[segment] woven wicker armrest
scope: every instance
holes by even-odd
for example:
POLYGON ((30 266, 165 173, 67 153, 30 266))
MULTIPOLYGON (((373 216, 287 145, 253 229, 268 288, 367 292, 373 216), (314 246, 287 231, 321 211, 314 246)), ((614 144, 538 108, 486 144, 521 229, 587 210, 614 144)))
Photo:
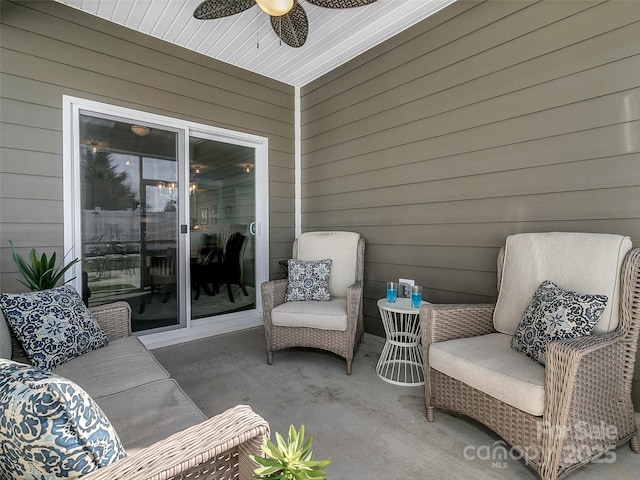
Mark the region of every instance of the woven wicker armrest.
POLYGON ((363 286, 361 281, 357 281, 347 288, 347 327, 348 331, 353 332, 356 330, 358 321, 362 318, 361 314, 363 290, 363 286))
POLYGON ((270 311, 277 306, 285 302, 288 280, 286 279, 281 279, 264 282, 261 286, 262 302, 263 309, 266 311, 270 311))
MULTIPOLYGON (((571 358, 579 359, 579 358, 604 348, 610 348, 611 346, 623 341, 624 335, 619 332, 611 332, 613 333, 591 335, 570 339, 557 340, 550 342, 547 346, 547 360, 549 356, 556 356, 556 359, 562 362, 571 361, 571 358)), ((549 366, 548 360, 546 365, 549 366)))
POLYGON ((99 469, 84 477, 91 480, 136 480, 232 478, 247 480, 252 479, 252 473, 257 465, 250 459, 248 455, 261 455, 260 447, 264 437, 269 435, 269 424, 248 406, 239 405, 201 423, 169 437, 146 448, 142 449, 107 467, 99 469))
POLYGON ((98 306, 90 308, 92 313, 106 334, 108 339, 112 340, 123 337, 129 336, 131 332, 131 308, 127 302, 122 301, 98 306))
POLYGON ((631 379, 619 374, 625 370, 627 351, 623 334, 618 332, 608 334, 587 336, 575 339, 553 341, 547 346, 545 376, 545 402, 543 431, 550 432, 542 437, 544 451, 548 453, 541 467, 542 471, 554 472, 563 467, 569 451, 569 458, 580 457, 574 452, 585 452, 585 460, 611 446, 616 446, 628 440, 637 433, 630 394, 631 379), (599 435, 584 435, 585 428, 594 425, 606 430, 606 439, 599 435))
POLYGON ((593 335, 578 338, 552 341, 547 345, 545 374, 546 382, 545 391, 547 395, 553 395, 554 402, 545 402, 547 406, 554 409, 561 407, 560 402, 568 401, 577 382, 581 384, 581 395, 585 394, 594 395, 594 401, 600 404, 608 394, 618 395, 620 385, 616 385, 616 392, 612 391, 613 385, 604 386, 611 382, 620 382, 622 378, 618 375, 612 375, 611 371, 620 371, 624 370, 626 347, 623 334, 619 332, 607 333, 609 334, 593 335))
POLYGON ((348 317, 355 316, 353 317, 357 318, 359 314, 360 305, 363 293, 363 287, 362 282, 357 281, 347 288, 347 307, 348 317))
POLYGON ((421 306, 420 313, 423 344, 432 343, 487 334, 495 332, 493 321, 494 304, 429 304, 421 306))

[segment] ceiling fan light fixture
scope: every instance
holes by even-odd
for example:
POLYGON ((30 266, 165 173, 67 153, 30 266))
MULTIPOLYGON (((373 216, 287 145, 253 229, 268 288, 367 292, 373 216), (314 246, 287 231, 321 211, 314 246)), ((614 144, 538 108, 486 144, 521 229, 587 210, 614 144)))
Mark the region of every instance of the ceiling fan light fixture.
MULTIPOLYGON (((211 20, 226 17, 247 11, 257 4, 262 11, 269 15, 272 29, 281 41, 294 48, 300 48, 305 44, 309 30, 309 20, 304 9, 298 0, 203 0, 193 12, 194 18, 201 20, 211 20)), ((320 7, 336 9, 341 9, 364 6, 375 2, 378 0, 305 0, 310 4, 320 7)))
POLYGON ((286 14, 290 12, 294 5, 294 0, 255 0, 261 10, 262 10, 269 15, 274 16, 281 16, 286 14))
POLYGON ((145 126, 134 124, 130 126, 131 130, 135 135, 143 137, 149 135, 151 131, 152 130, 148 127, 145 126))

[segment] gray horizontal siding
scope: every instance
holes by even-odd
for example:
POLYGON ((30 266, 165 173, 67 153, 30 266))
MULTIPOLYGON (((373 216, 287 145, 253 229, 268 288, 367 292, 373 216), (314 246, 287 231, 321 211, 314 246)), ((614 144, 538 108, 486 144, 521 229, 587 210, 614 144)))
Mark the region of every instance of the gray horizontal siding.
POLYGON ((515 232, 580 231, 626 234, 640 244, 640 11, 636 2, 470 2, 460 1, 302 89, 302 208, 303 230, 358 230, 367 240, 365 275, 365 319, 367 331, 384 335, 375 301, 384 295, 384 281, 411 277, 426 288, 426 299, 437 303, 492 302, 496 297, 495 258, 506 236, 515 232))
MULTIPOLYGON (((278 243, 291 242, 294 232, 293 212, 294 198, 294 144, 293 140, 294 100, 292 87, 135 32, 57 3, 46 1, 3 1, 0 34, 2 50, 0 54, 0 107, 2 114, 0 121, 0 291, 22 290, 7 242, 12 239, 24 255, 33 247, 62 254, 63 234, 62 167, 62 95, 70 95, 268 137, 270 150, 270 190, 276 196, 271 202, 271 237, 278 243)), ((271 262, 271 276, 278 276, 277 258, 271 262)), ((278 246, 271 251, 280 252, 278 246)))

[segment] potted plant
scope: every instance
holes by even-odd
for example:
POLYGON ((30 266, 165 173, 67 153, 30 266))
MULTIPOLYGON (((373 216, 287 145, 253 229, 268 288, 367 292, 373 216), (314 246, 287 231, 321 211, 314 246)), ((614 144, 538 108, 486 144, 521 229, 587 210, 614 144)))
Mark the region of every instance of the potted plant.
POLYGON ((330 459, 319 461, 313 460, 313 453, 311 449, 313 436, 304 441, 304 425, 301 425, 299 432, 291 424, 288 434, 288 442, 285 442, 280 434, 276 432, 276 439, 277 445, 266 437, 261 448, 266 457, 250 456, 260 466, 254 470, 254 478, 261 480, 265 479, 282 480, 326 480, 327 474, 322 470, 330 464, 330 459))
MULTIPOLYGON (((56 253, 54 252, 49 259, 45 252, 40 257, 34 249, 32 249, 27 261, 17 253, 12 242, 9 240, 12 250, 13 258, 21 274, 26 281, 19 281, 32 291, 39 291, 49 289, 55 287, 67 271, 80 260, 77 258, 65 265, 56 266, 56 253)), ((73 279, 63 282, 67 283, 73 279)))

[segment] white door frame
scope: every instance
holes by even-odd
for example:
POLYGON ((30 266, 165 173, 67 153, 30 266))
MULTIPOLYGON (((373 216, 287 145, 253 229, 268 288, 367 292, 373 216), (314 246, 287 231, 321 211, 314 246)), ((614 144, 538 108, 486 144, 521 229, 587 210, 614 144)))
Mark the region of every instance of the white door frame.
MULTIPOLYGON (((144 123, 150 123, 184 132, 178 136, 184 140, 179 142, 179 158, 185 160, 179 165, 178 180, 180 185, 188 185, 189 175, 189 137, 192 135, 218 141, 255 148, 255 171, 256 205, 255 210, 256 232, 256 262, 255 266, 256 296, 256 309, 201 319, 191 320, 190 302, 185 300, 190 298, 190 279, 188 274, 190 233, 180 233, 181 238, 179 242, 181 259, 178 285, 180 290, 181 304, 179 314, 184 327, 153 333, 139 332, 141 340, 150 348, 165 346, 223 333, 254 327, 262 324, 262 305, 258 286, 269 278, 269 204, 268 181, 268 138, 113 105, 65 95, 63 99, 63 174, 64 206, 64 248, 71 258, 80 258, 81 233, 80 184, 80 153, 79 120, 81 111, 124 118, 144 123)), ((182 188, 179 193, 180 197, 178 219, 179 225, 188 225, 188 188, 182 188)), ((77 265, 67 273, 66 279, 76 277, 71 284, 81 292, 81 267, 77 265)))

